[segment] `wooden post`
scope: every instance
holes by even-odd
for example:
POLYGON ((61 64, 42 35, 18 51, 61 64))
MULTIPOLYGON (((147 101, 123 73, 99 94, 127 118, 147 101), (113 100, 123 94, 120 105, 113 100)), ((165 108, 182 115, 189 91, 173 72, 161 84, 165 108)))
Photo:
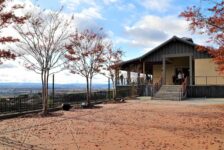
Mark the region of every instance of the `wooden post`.
POLYGON ((129 69, 127 72, 127 84, 130 85, 131 79, 131 74, 129 69))
POLYGON ((108 99, 111 100, 110 93, 111 93, 110 90, 110 78, 108 76, 108 99))
POLYGON ((138 72, 137 77, 137 84, 139 87, 140 83, 140 72, 138 72))
POLYGON ((52 102, 53 100, 52 104, 53 106, 51 107, 54 107, 54 103, 55 91, 55 82, 54 84, 55 80, 55 75, 53 73, 52 82, 52 102))
POLYGON ((192 56, 189 56, 189 63, 190 69, 189 67, 190 71, 189 69, 190 79, 190 85, 194 84, 193 83, 193 75, 192 71, 193 73, 192 68, 193 68, 192 65, 192 56))
POLYGON ((117 68, 115 71, 115 86, 119 85, 119 70, 117 68))
POLYGON ((145 62, 143 62, 142 72, 144 75, 146 71, 145 70, 145 62))
POLYGON ((166 59, 164 55, 162 62, 162 84, 166 84, 166 59))

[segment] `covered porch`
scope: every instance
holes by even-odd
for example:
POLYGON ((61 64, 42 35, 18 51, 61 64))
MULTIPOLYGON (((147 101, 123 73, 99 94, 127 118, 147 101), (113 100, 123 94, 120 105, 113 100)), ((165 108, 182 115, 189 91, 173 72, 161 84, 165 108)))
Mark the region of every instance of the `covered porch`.
POLYGON ((149 61, 145 60, 132 62, 130 61, 123 64, 122 65, 119 70, 116 71, 116 80, 117 86, 128 85, 137 84, 135 85, 150 84, 155 84, 159 82, 162 82, 162 84, 167 85, 175 85, 180 84, 182 83, 178 81, 178 73, 180 73, 183 75, 183 79, 187 77, 188 79, 189 77, 189 84, 191 85, 193 84, 194 76, 194 68, 193 64, 192 55, 188 54, 183 54, 179 55, 165 55, 162 57, 162 61, 149 61))
POLYGON ((197 51, 195 47, 197 46, 192 39, 188 38, 180 38, 175 36, 160 45, 141 56, 121 63, 119 70, 116 71, 116 83, 117 87, 134 85, 138 90, 142 85, 143 89, 150 89, 153 96, 158 91, 159 91, 162 86, 164 86, 163 90, 165 90, 162 94, 167 91, 167 95, 171 93, 177 93, 176 96, 180 93, 180 95, 186 95, 187 90, 187 86, 193 86, 197 82, 196 71, 197 71, 196 67, 196 60, 206 59, 211 57, 206 53, 202 53, 197 51), (169 91, 169 89, 173 89, 173 91, 169 91))

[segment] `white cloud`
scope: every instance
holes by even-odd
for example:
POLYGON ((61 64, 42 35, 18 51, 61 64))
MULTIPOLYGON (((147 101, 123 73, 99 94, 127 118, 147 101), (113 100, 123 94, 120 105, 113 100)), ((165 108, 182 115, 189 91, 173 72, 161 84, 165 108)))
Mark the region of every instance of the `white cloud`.
POLYGON ((153 10, 161 12, 162 11, 166 11, 171 5, 172 0, 143 0, 140 2, 142 6, 150 10, 153 10))
MULTIPOLYGON (((127 26, 128 25, 124 26, 125 33, 128 35, 129 39, 129 43, 134 46, 140 47, 144 49, 146 49, 154 47, 158 45, 174 35, 180 36, 186 36, 190 35, 186 33, 188 33, 187 27, 189 25, 183 20, 182 19, 175 16, 166 16, 162 17, 151 15, 147 15, 145 16, 144 16, 138 21, 135 24, 127 26)), ((127 43, 127 39, 126 41, 122 41, 127 43)), ((121 38, 120 41, 122 42, 121 38)))
MULTIPOLYGON (((34 83, 41 82, 41 80, 40 75, 35 73, 32 71, 26 69, 20 62, 22 60, 18 59, 15 61, 5 61, 3 65, 0 65, 0 82, 29 82, 34 83)), ((60 72, 55 75, 55 83, 84 83, 86 82, 85 78, 82 77, 76 74, 72 74, 67 70, 63 70, 65 71, 60 72)), ((98 75, 93 78, 93 83, 107 83, 107 79, 106 77, 101 75, 98 75)), ((51 84, 52 80, 52 76, 50 76, 49 81, 51 84)))
POLYGON ((4 61, 4 63, 0 65, 0 69, 11 68, 15 68, 19 65, 15 64, 13 61, 4 61))
MULTIPOLYGON (((41 80, 40 75, 26 69, 23 65, 23 60, 18 59, 15 61, 4 61, 4 65, 0 65, 0 82, 41 82, 41 80)), ((96 19, 103 19, 102 15, 100 13, 99 9, 95 7, 90 7, 79 11, 81 12, 74 13, 75 21, 74 21, 76 26, 74 26, 74 28, 79 27, 87 27, 86 25, 92 26, 97 25, 94 24, 96 19)), ((85 79, 77 75, 71 74, 67 71, 63 71, 55 75, 56 84, 57 83, 86 83, 85 79)), ((30 2, 32 1, 28 0, 23 1, 21 0, 15 0, 17 1, 13 1, 13 3, 19 3, 21 4, 26 3, 25 8, 20 11, 19 14, 23 14, 31 11, 38 12, 33 10, 39 9, 30 2)), ((17 36, 17 33, 11 28, 12 29, 7 29, 0 33, 3 33, 1 34, 12 35, 17 36)), ((94 83, 100 83, 102 82, 99 82, 104 80, 101 76, 93 80, 94 83)), ((72 14, 64 13, 63 14, 64 17, 68 18, 72 14)), ((51 76, 49 80, 50 82, 52 81, 51 76)), ((45 10, 48 11, 53 11, 51 10, 45 10)), ((90 1, 85 1, 88 2, 90 1)))
POLYGON ((132 47, 137 47, 142 49, 141 53, 145 53, 159 45, 175 35, 179 37, 189 37, 193 38, 194 42, 200 44, 205 44, 205 42, 206 36, 198 35, 192 35, 192 34, 188 29, 188 22, 177 16, 163 16, 163 17, 152 15, 146 15, 141 18, 135 23, 132 25, 128 25, 124 26, 124 30, 126 34, 126 38, 122 37, 119 37, 116 41, 116 43, 122 44, 126 44, 132 47))
POLYGON ((19 60, 15 60, 17 61, 10 61, 4 62, 3 67, 5 64, 5 67, 1 68, 0 77, 0 82, 40 82, 40 76, 31 71, 27 71, 25 67, 22 66, 19 62, 19 60), (11 65, 14 67, 6 67, 9 66, 11 65))
POLYGON ((94 0, 60 0, 60 3, 65 6, 70 10, 72 11, 76 11, 79 6, 81 5, 96 6, 97 6, 96 1, 94 0))
POLYGON ((99 26, 97 22, 97 20, 104 20, 104 19, 99 10, 96 8, 90 7, 92 8, 89 8, 85 9, 80 12, 78 12, 74 13, 74 24, 73 28, 79 28, 77 29, 82 30, 88 28, 94 29, 95 28, 99 28, 99 26))
POLYGON ((108 5, 118 2, 118 0, 103 0, 104 4, 107 5, 108 5))
POLYGON ((97 19, 104 19, 101 14, 99 9, 98 9, 94 7, 90 7, 86 9, 84 9, 80 12, 79 13, 75 13, 75 17, 77 15, 79 19, 84 19, 85 17, 86 20, 97 19))
POLYGON ((147 15, 140 19, 133 27, 145 28, 149 28, 153 30, 160 30, 166 33, 169 33, 178 34, 183 32, 186 31, 187 27, 188 27, 188 23, 184 20, 183 19, 178 17, 179 16, 165 16, 163 17, 151 15, 147 15))
POLYGON ((146 27, 136 26, 130 27, 126 26, 125 29, 126 33, 131 36, 137 39, 142 40, 148 39, 152 41, 154 41, 163 40, 167 38, 167 34, 163 31, 159 29, 152 29, 150 26, 146 27))
POLYGON ((60 0, 59 2, 71 11, 72 14, 74 14, 75 22, 74 27, 76 28, 80 28, 81 30, 86 28, 90 28, 98 26, 97 24, 97 20, 105 20, 105 19, 102 15, 100 6, 98 5, 97 4, 96 0, 90 0, 92 1, 86 0, 60 0))
POLYGON ((116 5, 117 9, 123 11, 132 11, 137 7, 132 3, 120 3, 116 5))

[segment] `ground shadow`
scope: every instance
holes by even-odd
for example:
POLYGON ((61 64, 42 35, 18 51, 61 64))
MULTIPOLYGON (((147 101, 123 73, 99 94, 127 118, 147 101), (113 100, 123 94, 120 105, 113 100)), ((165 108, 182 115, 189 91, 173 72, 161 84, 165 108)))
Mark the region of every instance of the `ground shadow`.
POLYGON ((104 106, 94 105, 90 105, 92 106, 88 106, 82 107, 83 106, 77 107, 73 107, 68 111, 71 111, 79 109, 99 109, 103 107, 104 106))
POLYGON ((34 118, 49 117, 59 117, 64 115, 64 113, 62 112, 49 112, 45 115, 44 116, 42 112, 38 113, 26 114, 19 117, 20 118, 34 118))
POLYGON ((46 148, 41 147, 37 145, 35 145, 23 143, 19 141, 13 140, 9 138, 5 137, 0 137, 0 145, 1 145, 14 149, 25 149, 40 150, 46 150, 46 148))

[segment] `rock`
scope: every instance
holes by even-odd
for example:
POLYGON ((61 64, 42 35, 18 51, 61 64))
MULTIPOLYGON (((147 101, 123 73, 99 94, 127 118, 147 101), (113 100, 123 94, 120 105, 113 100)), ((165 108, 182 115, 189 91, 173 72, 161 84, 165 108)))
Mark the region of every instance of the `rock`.
POLYGON ((72 106, 71 105, 67 103, 63 103, 62 105, 62 109, 66 111, 69 111, 70 110, 72 106))

